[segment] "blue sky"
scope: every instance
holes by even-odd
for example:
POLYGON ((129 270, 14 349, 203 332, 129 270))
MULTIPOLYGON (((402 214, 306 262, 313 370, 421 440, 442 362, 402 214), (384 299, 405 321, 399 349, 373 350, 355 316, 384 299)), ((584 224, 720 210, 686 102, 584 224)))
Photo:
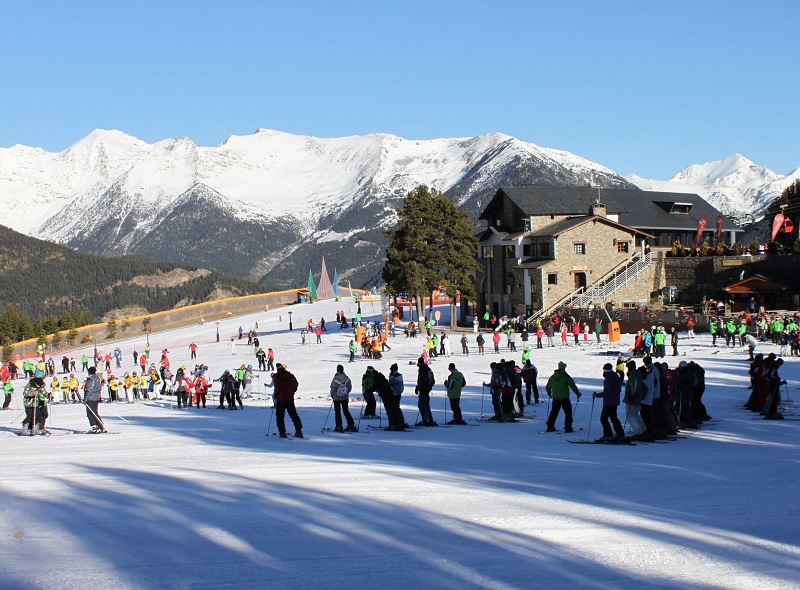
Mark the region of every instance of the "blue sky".
POLYGON ((60 152, 95 128, 115 128, 149 142, 186 135, 201 145, 217 145, 233 134, 249 134, 259 127, 324 137, 386 132, 409 138, 462 137, 498 131, 544 146, 567 150, 623 173, 666 179, 689 164, 724 158, 737 152, 782 174, 800 166, 798 99, 800 2, 673 1, 403 1, 177 1, 95 2, 30 0, 0 4, 0 148, 22 143, 60 152))

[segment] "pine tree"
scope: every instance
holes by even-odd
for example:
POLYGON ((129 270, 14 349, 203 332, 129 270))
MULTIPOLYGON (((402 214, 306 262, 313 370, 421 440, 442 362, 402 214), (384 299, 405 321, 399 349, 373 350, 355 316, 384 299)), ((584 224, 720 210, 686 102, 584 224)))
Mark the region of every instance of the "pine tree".
POLYGON ((465 299, 475 296, 474 285, 468 274, 468 270, 478 270, 478 265, 475 256, 477 242, 474 233, 474 228, 467 212, 459 210, 453 201, 435 189, 421 185, 409 192, 403 202, 403 207, 396 209, 398 220, 397 228, 384 232, 389 242, 382 276, 388 292, 394 294, 406 294, 417 297, 418 315, 422 317, 422 302, 425 296, 431 296, 431 306, 433 302, 433 292, 442 287, 447 288, 451 298, 451 326, 455 325, 455 296, 459 291, 465 299))

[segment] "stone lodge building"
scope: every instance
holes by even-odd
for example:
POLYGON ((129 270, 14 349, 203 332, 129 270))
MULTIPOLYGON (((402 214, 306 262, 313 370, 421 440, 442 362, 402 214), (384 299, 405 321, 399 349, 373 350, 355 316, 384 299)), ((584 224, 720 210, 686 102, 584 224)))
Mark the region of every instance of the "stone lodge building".
MULTIPOLYGON (((664 255, 676 238, 686 245, 693 246, 699 219, 705 217, 709 225, 703 236, 712 246, 716 244, 716 221, 720 213, 698 195, 586 187, 527 186, 515 188, 500 188, 478 218, 487 227, 479 236, 478 259, 484 269, 476 277, 478 308, 471 311, 481 314, 487 310, 498 317, 532 313, 557 307, 576 294, 584 294, 583 306, 590 302, 601 304, 608 300, 623 303, 639 304, 647 302, 664 287, 664 255)), ((741 231, 729 217, 723 219, 723 241, 732 245, 741 231)))

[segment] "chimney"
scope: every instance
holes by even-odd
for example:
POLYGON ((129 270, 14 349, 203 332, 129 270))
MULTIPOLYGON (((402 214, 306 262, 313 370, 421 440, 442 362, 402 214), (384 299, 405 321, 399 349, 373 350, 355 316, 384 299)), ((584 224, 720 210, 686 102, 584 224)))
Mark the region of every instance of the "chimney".
POLYGON ((590 211, 590 215, 596 216, 607 217, 607 213, 606 206, 598 201, 592 204, 590 211))

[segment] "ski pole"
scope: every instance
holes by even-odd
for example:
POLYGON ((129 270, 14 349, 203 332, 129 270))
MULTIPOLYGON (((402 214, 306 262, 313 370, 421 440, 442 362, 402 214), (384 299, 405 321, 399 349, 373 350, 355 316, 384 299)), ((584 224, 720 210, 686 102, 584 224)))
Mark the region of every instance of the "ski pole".
POLYGON ((482 419, 484 418, 483 411, 484 398, 485 390, 485 383, 482 383, 482 388, 481 405, 480 418, 482 419))
MULTIPOLYGON (((104 423, 97 414, 92 409, 83 399, 82 396, 78 395, 78 398, 80 401, 101 425, 103 425, 102 428, 105 429, 104 423)), ((123 419, 126 423, 127 421, 123 419)))
POLYGON ((789 402, 793 402, 793 401, 789 396, 787 382, 786 380, 783 380, 782 383, 784 385, 785 393, 786 391, 786 396, 785 401, 789 402))
POLYGON ((362 404, 359 416, 359 419, 357 427, 360 431, 361 420, 362 420, 364 408, 366 400, 364 395, 362 392, 362 404))
POLYGON ((379 424, 378 428, 381 429, 382 427, 382 416, 383 402, 383 398, 379 396, 379 404, 378 410, 379 424))
POLYGON ((334 403, 332 399, 329 409, 329 411, 327 414, 326 419, 323 426, 322 431, 324 432, 334 403))
MULTIPOLYGON (((593 416, 593 410, 595 402, 595 398, 596 392, 593 392, 592 398, 592 402, 590 414, 590 421, 587 430, 586 441, 588 442, 590 439, 590 435, 591 427, 593 416)), ((577 403, 576 406, 577 408, 577 403)))
POLYGON ((268 427, 267 429, 266 436, 268 437, 270 434, 271 425, 275 410, 275 406, 273 405, 272 409, 268 423, 268 427))
POLYGON ((444 424, 447 424, 447 412, 448 398, 446 394, 443 399, 444 403, 444 424))
POLYGON ((37 420, 37 416, 36 416, 38 404, 38 394, 37 394, 33 408, 33 421, 30 425, 30 436, 34 436, 37 420))

